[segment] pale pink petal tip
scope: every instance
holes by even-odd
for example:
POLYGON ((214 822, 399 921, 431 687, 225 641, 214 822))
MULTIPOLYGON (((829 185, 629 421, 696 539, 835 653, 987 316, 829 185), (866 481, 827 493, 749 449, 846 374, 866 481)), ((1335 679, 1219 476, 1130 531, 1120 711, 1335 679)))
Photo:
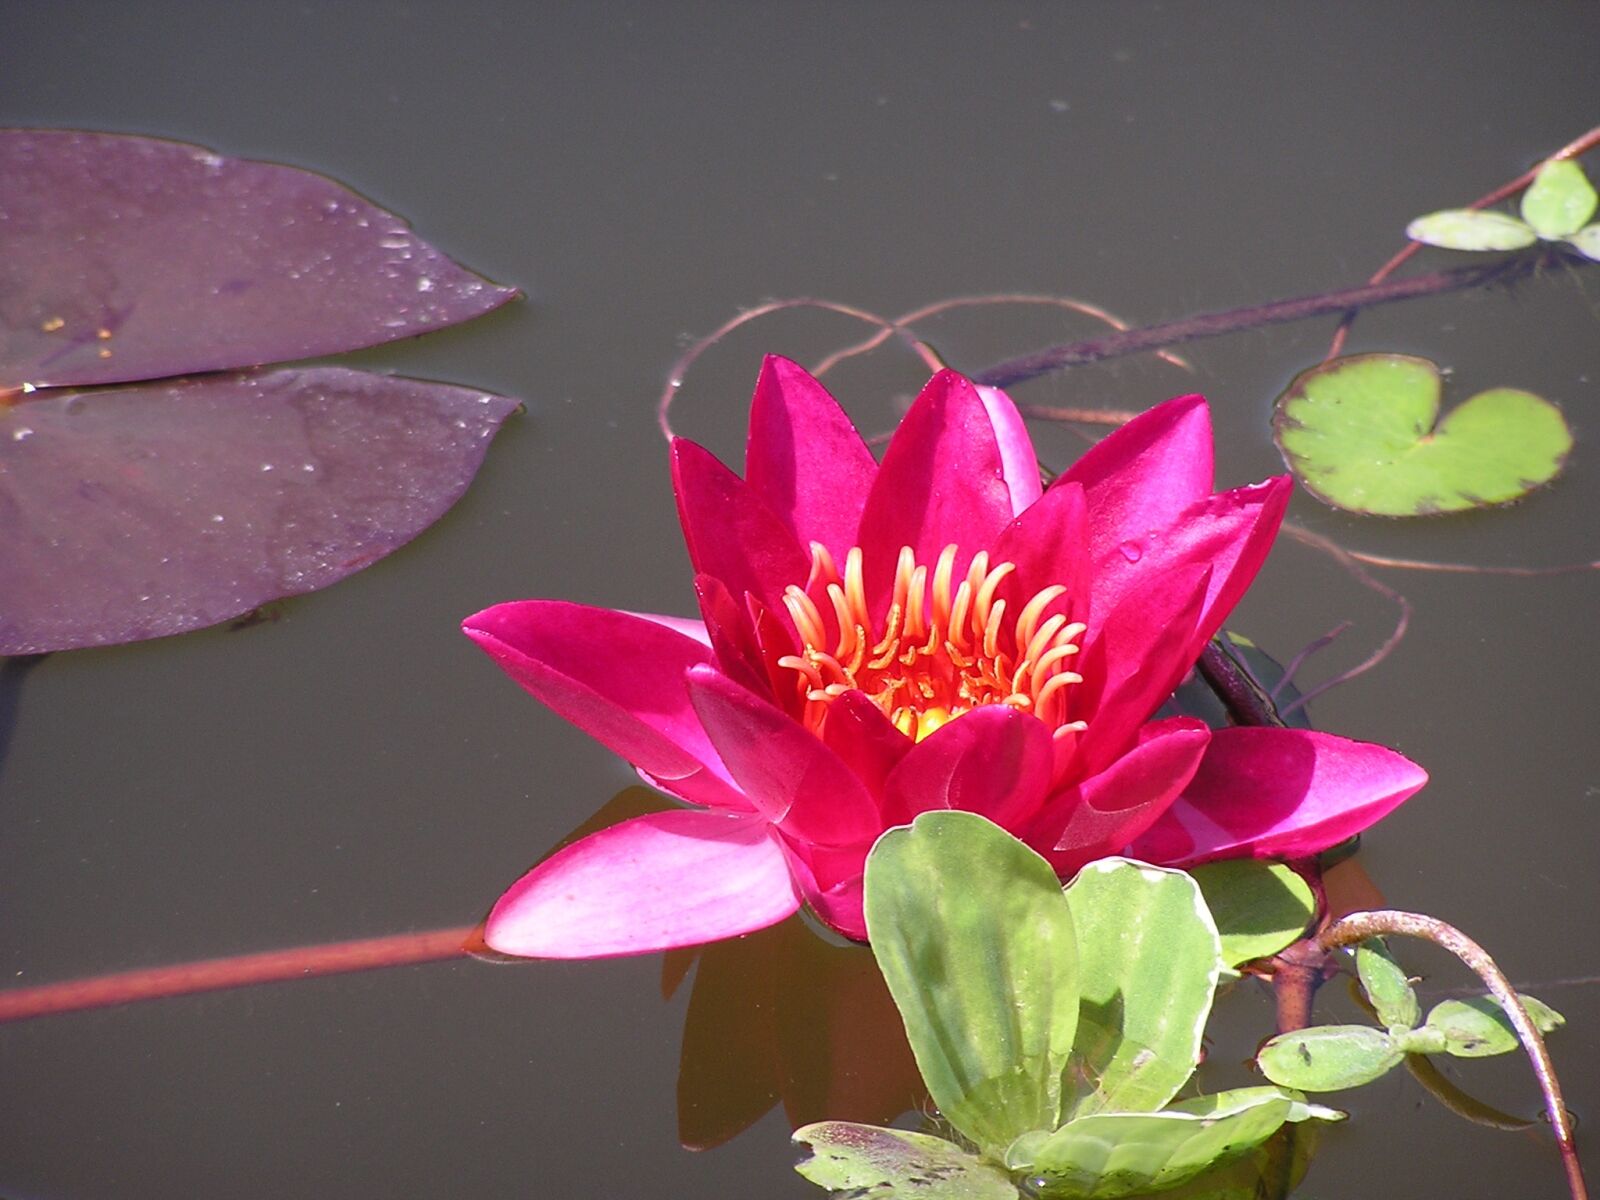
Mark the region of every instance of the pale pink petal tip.
POLYGON ((484 939, 492 949, 509 955, 543 958, 592 958, 639 954, 707 943, 768 927, 796 912, 800 903, 781 845, 763 818, 675 809, 639 817, 605 829, 565 848, 529 872, 502 896, 488 918, 484 939))
POLYGON ((974 385, 991 422, 1000 452, 1003 473, 1010 492, 1013 515, 1019 515, 1039 499, 1042 493, 1042 483, 1036 453, 1024 420, 1009 396, 999 388, 982 385, 974 385))

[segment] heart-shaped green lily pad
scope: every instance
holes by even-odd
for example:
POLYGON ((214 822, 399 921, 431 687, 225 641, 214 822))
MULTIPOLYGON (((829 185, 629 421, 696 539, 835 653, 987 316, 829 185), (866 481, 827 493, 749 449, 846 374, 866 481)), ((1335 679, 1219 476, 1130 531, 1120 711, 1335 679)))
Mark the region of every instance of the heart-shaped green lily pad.
POLYGON ((1342 510, 1388 516, 1412 516, 1454 512, 1514 501, 1559 475, 1573 440, 1560 408, 1534 393, 1498 387, 1471 397, 1438 420, 1441 386, 1439 367, 1426 359, 1378 352, 1336 359, 1301 373, 1277 401, 1273 436, 1293 474, 1313 495, 1342 510))

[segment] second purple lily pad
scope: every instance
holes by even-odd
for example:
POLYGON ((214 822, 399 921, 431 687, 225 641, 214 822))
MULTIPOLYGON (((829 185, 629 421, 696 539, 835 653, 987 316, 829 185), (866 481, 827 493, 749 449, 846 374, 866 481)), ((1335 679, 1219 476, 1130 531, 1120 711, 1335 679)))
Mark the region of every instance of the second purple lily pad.
POLYGON ((445 327, 485 313, 518 295, 467 270, 419 238, 403 220, 322 175, 289 166, 224 157, 197 145, 142 137, 63 130, 0 130, 0 389, 103 384, 258 365, 347 351, 445 327))
POLYGON ((22 400, 0 412, 0 656, 127 642, 178 633, 232 619, 268 601, 324 588, 395 550, 436 520, 466 490, 494 434, 518 402, 469 389, 331 367, 227 375, 22 400))

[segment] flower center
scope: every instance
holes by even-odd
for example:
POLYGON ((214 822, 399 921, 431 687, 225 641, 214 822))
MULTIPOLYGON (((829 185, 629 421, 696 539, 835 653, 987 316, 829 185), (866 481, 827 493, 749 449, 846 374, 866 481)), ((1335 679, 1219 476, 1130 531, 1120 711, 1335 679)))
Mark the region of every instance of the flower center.
POLYGON ((1005 561, 990 568, 988 552, 977 552, 959 584, 952 576, 959 547, 946 545, 930 573, 907 546, 900 551, 889 605, 881 634, 875 627, 867 605, 860 547, 849 549, 842 578, 828 549, 812 542, 812 566, 806 588, 790 584, 783 598, 803 645, 802 653, 779 658, 779 665, 796 673, 796 685, 805 703, 803 722, 820 733, 832 701, 849 690, 859 690, 869 697, 901 732, 918 741, 960 715, 982 706, 1004 704, 1030 711, 1059 734, 1084 730, 1083 721, 1066 722, 1066 689, 1083 678, 1066 668, 1086 627, 1059 614, 1043 617, 1050 605, 1067 592, 1061 584, 1043 588, 1008 622, 1005 600, 995 594, 1016 565, 1005 561), (814 597, 826 597, 826 612, 814 597))

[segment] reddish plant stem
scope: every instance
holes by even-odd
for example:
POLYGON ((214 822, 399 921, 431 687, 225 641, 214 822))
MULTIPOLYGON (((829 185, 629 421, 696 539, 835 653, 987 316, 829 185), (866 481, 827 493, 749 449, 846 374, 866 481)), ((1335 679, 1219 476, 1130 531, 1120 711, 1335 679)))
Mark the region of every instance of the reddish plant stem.
MULTIPOLYGON (((1532 182, 1543 163, 1543 162, 1465 206, 1471 210, 1478 210, 1499 202, 1524 189, 1532 182)), ((1596 126, 1553 154, 1545 162, 1576 157, 1600 144, 1600 126, 1596 126)), ((1370 284, 1380 284, 1421 249, 1422 243, 1410 242, 1381 266, 1369 279, 1370 284)), ((1324 361, 1337 357, 1342 352, 1348 333, 1357 313, 1353 310, 1344 315, 1337 327, 1324 361)))
POLYGON ((1390 281, 1330 291, 1198 315, 1049 348, 999 363, 974 376, 976 383, 1005 388, 1057 370, 1212 337, 1415 298, 1485 286, 1497 282, 1511 282, 1532 273, 1544 260, 1543 254, 1530 254, 1390 281))
POLYGON ((1562 1157, 1572 1200, 1587 1200, 1587 1189, 1577 1153, 1571 1123, 1554 1068, 1543 1039, 1508 979, 1482 947, 1452 926, 1423 914, 1385 910, 1349 914, 1325 928, 1316 939, 1316 945, 1326 953, 1352 946, 1377 935, 1402 935, 1430 941, 1453 953, 1479 976, 1506 1014, 1527 1053, 1546 1104, 1546 1110, 1562 1157))
POLYGON ((460 927, 293 948, 130 971, 46 985, 0 990, 0 1023, 129 1003, 243 986, 465 957, 478 934, 477 927, 460 927))

